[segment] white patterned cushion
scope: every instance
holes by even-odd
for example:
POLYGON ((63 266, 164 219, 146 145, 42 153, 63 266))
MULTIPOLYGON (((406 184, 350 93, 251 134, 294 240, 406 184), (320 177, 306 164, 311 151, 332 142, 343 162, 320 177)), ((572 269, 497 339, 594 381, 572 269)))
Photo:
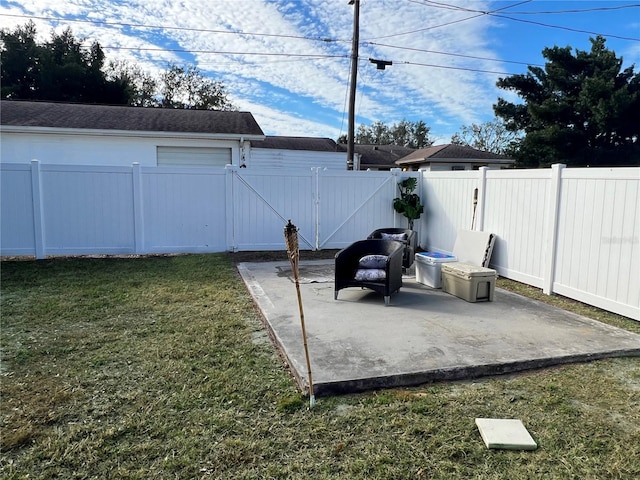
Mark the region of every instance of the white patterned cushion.
POLYGON ((393 234, 387 233, 381 233, 381 238, 384 240, 389 240, 404 241, 407 239, 407 235, 404 233, 393 234))
POLYGON ((359 264, 359 268, 380 269, 385 269, 388 257, 384 255, 366 255, 360 259, 359 264))
POLYGON ((355 274, 355 280, 362 281, 378 281, 386 279, 386 273, 384 269, 377 269, 366 268, 362 269, 358 269, 355 274))

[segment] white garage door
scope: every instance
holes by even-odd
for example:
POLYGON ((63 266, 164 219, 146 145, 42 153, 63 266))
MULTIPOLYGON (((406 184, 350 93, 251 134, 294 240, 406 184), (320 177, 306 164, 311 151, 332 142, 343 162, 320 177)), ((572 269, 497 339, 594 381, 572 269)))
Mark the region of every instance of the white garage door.
POLYGON ((232 157, 231 148, 186 147, 169 147, 159 146, 157 149, 157 166, 224 166, 232 163, 232 157))

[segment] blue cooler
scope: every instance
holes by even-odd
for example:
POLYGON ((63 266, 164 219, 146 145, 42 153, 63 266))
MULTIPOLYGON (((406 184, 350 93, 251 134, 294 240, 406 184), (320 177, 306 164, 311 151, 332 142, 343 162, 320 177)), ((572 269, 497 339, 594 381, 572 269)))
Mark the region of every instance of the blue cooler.
POLYGON ((422 252, 415 255, 416 275, 417 282, 435 288, 441 288, 442 284, 441 275, 441 265, 444 263, 457 261, 457 257, 453 255, 436 252, 422 252))

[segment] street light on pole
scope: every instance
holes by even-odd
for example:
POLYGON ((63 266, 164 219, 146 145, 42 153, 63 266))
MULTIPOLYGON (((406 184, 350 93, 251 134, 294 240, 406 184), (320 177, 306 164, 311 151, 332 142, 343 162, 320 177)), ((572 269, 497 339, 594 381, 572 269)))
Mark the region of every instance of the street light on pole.
POLYGON ((348 123, 347 146, 347 170, 354 170, 354 146, 355 124, 355 106, 358 59, 359 29, 359 14, 360 0, 349 0, 349 5, 354 5, 354 17, 352 45, 351 64, 351 76, 349 102, 348 123))

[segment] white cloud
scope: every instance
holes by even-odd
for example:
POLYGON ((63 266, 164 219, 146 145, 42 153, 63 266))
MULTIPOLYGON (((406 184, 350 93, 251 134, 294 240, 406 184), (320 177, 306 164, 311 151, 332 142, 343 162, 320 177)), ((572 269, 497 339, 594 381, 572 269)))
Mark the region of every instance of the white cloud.
MULTIPOLYGON (((102 0, 37 0, 25 5, 4 1, 0 13, 60 18, 67 16, 83 22, 54 22, 35 19, 40 39, 48 39, 52 25, 59 32, 68 25, 76 36, 98 41, 104 48, 108 59, 125 59, 151 71, 165 68, 168 63, 195 63, 201 71, 223 82, 231 93, 235 104, 254 113, 265 131, 281 134, 338 137, 344 122, 349 78, 354 7, 345 0, 186 0, 179 1, 149 0, 114 2, 102 0), (336 58, 313 58, 314 55, 336 55, 336 58)), ((493 117, 492 106, 498 96, 509 95, 494 86, 498 76, 476 70, 509 71, 500 62, 462 57, 500 58, 498 50, 511 40, 494 36, 505 29, 505 21, 474 13, 403 0, 369 0, 360 2, 360 55, 356 112, 358 120, 392 123, 404 118, 425 121, 435 134, 447 136, 461 126, 493 117), (369 57, 392 60, 394 65, 381 72, 368 62, 369 57), (461 67, 477 71, 444 69, 436 65, 461 67), (446 56, 428 51, 450 53, 446 56)), ((0 27, 9 28, 26 23, 26 18, 0 16, 0 27)), ((486 11, 496 7, 495 2, 477 0, 471 4, 474 10, 486 11)), ((640 57, 635 43, 624 52, 628 61, 640 57)), ((447 4, 470 5, 462 0, 448 0, 447 4)))
MULTIPOLYGON (((146 69, 160 68, 171 62, 195 61, 201 70, 217 78, 224 77, 238 105, 250 105, 263 120, 265 129, 282 132, 285 124, 302 134, 308 128, 310 134, 326 133, 332 136, 341 131, 336 123, 324 125, 315 121, 301 121, 298 112, 288 110, 287 96, 301 97, 323 109, 333 112, 334 120, 344 115, 346 90, 349 80, 353 7, 342 0, 322 0, 287 3, 276 3, 257 0, 185 0, 181 2, 154 0, 120 3, 93 1, 59 2, 40 0, 25 12, 33 16, 71 17, 126 25, 108 25, 97 23, 69 22, 75 35, 99 41, 103 47, 122 47, 118 50, 104 48, 109 58, 139 62, 146 69), (176 52, 150 50, 155 47, 193 52, 191 56, 182 57, 176 52), (191 30, 142 28, 135 25, 172 26, 191 30), (309 59, 313 55, 338 55, 338 58, 309 59), (304 55, 308 57, 278 56, 273 54, 304 55), (340 40, 333 42, 316 41, 322 38, 340 40), (266 85, 272 85, 277 93, 270 92, 266 85), (260 85, 254 92, 249 87, 260 85)), ((451 115, 471 120, 469 112, 479 110, 478 89, 488 89, 469 74, 400 64, 379 75, 362 55, 359 67, 358 116, 364 119, 385 121, 389 118, 420 117, 420 113, 451 115)), ((463 23, 455 30, 435 29, 421 33, 380 38, 421 29, 460 18, 461 14, 450 10, 432 10, 415 3, 386 0, 361 3, 360 39, 416 48, 439 50, 464 49, 468 54, 474 45, 480 45, 481 27, 463 23)), ((365 45, 362 54, 391 55, 396 61, 419 63, 429 56, 423 53, 365 45)), ((48 32, 51 22, 37 21, 39 33, 48 32)), ((61 21, 55 31, 60 31, 66 25, 61 21)), ((442 58, 427 60, 440 63, 442 58)), ((11 8, 15 12, 24 10, 11 8)))
POLYGON ((336 140, 340 135, 346 133, 338 128, 327 127, 327 125, 302 118, 294 118, 290 112, 279 111, 272 108, 268 108, 261 104, 243 100, 237 103, 240 110, 251 112, 266 135, 297 136, 326 137, 336 140))

